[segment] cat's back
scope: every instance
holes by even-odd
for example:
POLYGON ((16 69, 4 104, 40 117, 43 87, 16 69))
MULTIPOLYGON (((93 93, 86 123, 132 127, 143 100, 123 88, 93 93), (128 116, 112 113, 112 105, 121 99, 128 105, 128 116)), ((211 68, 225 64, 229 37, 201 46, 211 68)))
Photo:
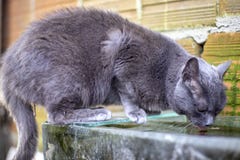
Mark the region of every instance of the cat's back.
MULTIPOLYGON (((19 39, 7 50, 7 54, 20 54, 24 56, 26 52, 28 56, 30 51, 32 56, 39 49, 43 50, 44 49, 49 51, 44 53, 46 54, 51 52, 51 56, 55 52, 61 51, 64 55, 72 53, 73 54, 79 53, 83 56, 90 56, 95 55, 100 53, 101 46, 101 42, 107 39, 107 32, 112 28, 122 29, 124 25, 127 25, 127 21, 118 15, 110 12, 95 9, 73 8, 67 9, 62 9, 46 15, 45 17, 41 19, 30 24, 29 26, 19 39), (63 52, 66 51, 67 53, 63 52)), ((58 56, 62 55, 58 53, 58 56)))
POLYGON ((49 14, 37 21, 33 22, 16 42, 6 52, 5 57, 4 55, 5 66, 17 66, 24 63, 31 67, 31 70, 40 70, 45 67, 55 67, 59 65, 67 65, 69 66, 83 64, 78 67, 83 67, 82 70, 91 73, 91 70, 101 70, 101 68, 91 67, 89 66, 101 66, 103 62, 102 60, 106 61, 102 52, 101 49, 103 45, 102 42, 108 38, 107 32, 112 28, 117 28, 121 30, 128 22, 116 14, 100 10, 95 9, 73 8, 68 9, 63 9, 49 14), (38 68, 33 66, 38 63, 38 68))
POLYGON ((40 20, 33 23, 32 24, 30 28, 31 29, 35 31, 44 33, 53 32, 59 33, 59 32, 67 34, 70 36, 76 36, 80 34, 87 33, 89 33, 83 37, 85 37, 85 38, 90 36, 94 33, 96 38, 98 36, 96 35, 104 34, 104 31, 106 31, 110 28, 122 28, 122 26, 126 24, 127 21, 118 15, 111 12, 96 9, 92 8, 88 9, 82 8, 65 8, 67 9, 62 9, 46 15, 45 17, 40 20))
MULTIPOLYGON (((113 75, 112 70, 113 66, 111 66, 112 59, 108 58, 102 50, 103 45, 102 42, 108 39, 107 31, 113 28, 117 28, 121 30, 121 28, 127 21, 119 16, 109 12, 101 11, 94 9, 87 9, 74 8, 70 9, 65 9, 57 11, 48 15, 42 19, 32 23, 22 35, 6 52, 3 59, 3 65, 2 69, 4 82, 6 82, 5 86, 10 82, 10 89, 22 94, 28 93, 32 95, 25 95, 25 97, 39 97, 42 95, 34 95, 36 89, 32 86, 38 86, 39 90, 44 90, 45 93, 52 88, 63 88, 64 84, 67 84, 69 89, 72 86, 85 86, 87 90, 92 91, 101 84, 102 88, 109 88, 112 76, 113 75)), ((100 95, 101 99, 106 95, 109 89, 104 89, 104 92, 97 89, 94 94, 100 95)), ((40 99, 38 98, 30 98, 33 99, 40 99)))

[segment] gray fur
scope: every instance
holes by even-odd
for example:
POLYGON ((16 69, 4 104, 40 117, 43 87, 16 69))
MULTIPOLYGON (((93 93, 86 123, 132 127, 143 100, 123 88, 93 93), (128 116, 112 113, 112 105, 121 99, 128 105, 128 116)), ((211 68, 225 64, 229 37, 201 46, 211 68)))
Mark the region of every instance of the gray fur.
MULTIPOLYGON (((77 8, 58 11, 39 21, 33 23, 12 47, 8 49, 3 59, 2 72, 2 85, 5 101, 17 124, 20 138, 18 149, 15 159, 20 160, 31 159, 36 149, 37 137, 36 125, 31 107, 31 103, 45 106, 50 123, 69 123, 77 121, 90 121, 105 120, 111 118, 111 113, 103 108, 93 109, 99 104, 123 104, 127 116, 133 121, 140 123, 146 122, 146 113, 159 113, 165 109, 172 109, 178 113, 187 115, 191 122, 200 127, 210 125, 225 105, 226 99, 221 79, 216 68, 208 64, 202 59, 193 57, 172 40, 160 34, 131 23, 115 14, 93 9, 82 9, 77 8)), ((229 66, 221 68, 221 73, 225 72, 229 66)))

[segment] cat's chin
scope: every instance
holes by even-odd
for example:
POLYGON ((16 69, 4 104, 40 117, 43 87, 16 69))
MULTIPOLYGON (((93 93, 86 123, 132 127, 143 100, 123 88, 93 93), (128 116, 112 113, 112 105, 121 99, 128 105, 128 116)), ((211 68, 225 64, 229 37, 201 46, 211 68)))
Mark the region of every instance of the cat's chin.
POLYGON ((194 127, 198 127, 196 128, 200 131, 198 132, 207 132, 207 129, 209 129, 205 126, 196 126, 194 127))
POLYGON ((195 128, 198 129, 199 132, 207 132, 208 128, 208 126, 201 125, 192 123, 195 128))

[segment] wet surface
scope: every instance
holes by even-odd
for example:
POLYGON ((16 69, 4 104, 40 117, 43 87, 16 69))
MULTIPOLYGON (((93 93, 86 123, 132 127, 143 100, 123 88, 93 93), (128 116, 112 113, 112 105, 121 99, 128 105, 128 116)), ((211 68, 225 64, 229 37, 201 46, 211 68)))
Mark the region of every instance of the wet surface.
POLYGON ((90 127, 100 127, 98 126, 114 129, 114 128, 119 129, 124 129, 140 131, 145 132, 152 132, 171 133, 175 133, 195 135, 210 136, 217 136, 236 137, 240 137, 240 117, 229 116, 229 117, 218 116, 215 121, 215 123, 211 126, 207 127, 207 129, 203 131, 200 131, 197 127, 193 126, 190 122, 189 123, 185 116, 180 116, 174 113, 168 112, 158 115, 148 116, 148 123, 139 125, 129 121, 129 119, 125 118, 114 118, 111 120, 102 122, 82 123, 77 123, 74 125, 82 125, 90 127))
POLYGON ((118 124, 106 125, 106 127, 115 128, 121 128, 126 129, 139 130, 145 132, 157 132, 174 133, 178 133, 195 135, 212 136, 219 136, 236 137, 240 137, 240 117, 218 117, 214 125, 210 126, 205 130, 207 131, 201 131, 196 127, 194 126, 183 117, 179 116, 180 117, 172 117, 160 119, 153 119, 148 121, 147 124, 141 125, 137 125, 132 123, 118 124))

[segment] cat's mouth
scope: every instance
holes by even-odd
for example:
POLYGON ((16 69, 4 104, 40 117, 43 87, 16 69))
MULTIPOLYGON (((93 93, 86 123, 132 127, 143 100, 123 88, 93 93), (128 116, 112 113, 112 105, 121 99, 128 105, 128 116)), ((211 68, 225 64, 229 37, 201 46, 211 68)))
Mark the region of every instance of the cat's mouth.
POLYGON ((199 123, 195 123, 191 121, 191 122, 195 128, 196 127, 199 131, 200 132, 207 132, 209 126, 200 124, 199 123))
POLYGON ((199 132, 207 132, 208 127, 206 126, 195 126, 198 128, 199 132))
POLYGON ((193 126, 197 128, 199 131, 200 132, 207 132, 208 126, 209 125, 204 125, 200 122, 196 120, 194 122, 194 119, 191 119, 191 118, 187 116, 189 121, 191 122, 193 126))

